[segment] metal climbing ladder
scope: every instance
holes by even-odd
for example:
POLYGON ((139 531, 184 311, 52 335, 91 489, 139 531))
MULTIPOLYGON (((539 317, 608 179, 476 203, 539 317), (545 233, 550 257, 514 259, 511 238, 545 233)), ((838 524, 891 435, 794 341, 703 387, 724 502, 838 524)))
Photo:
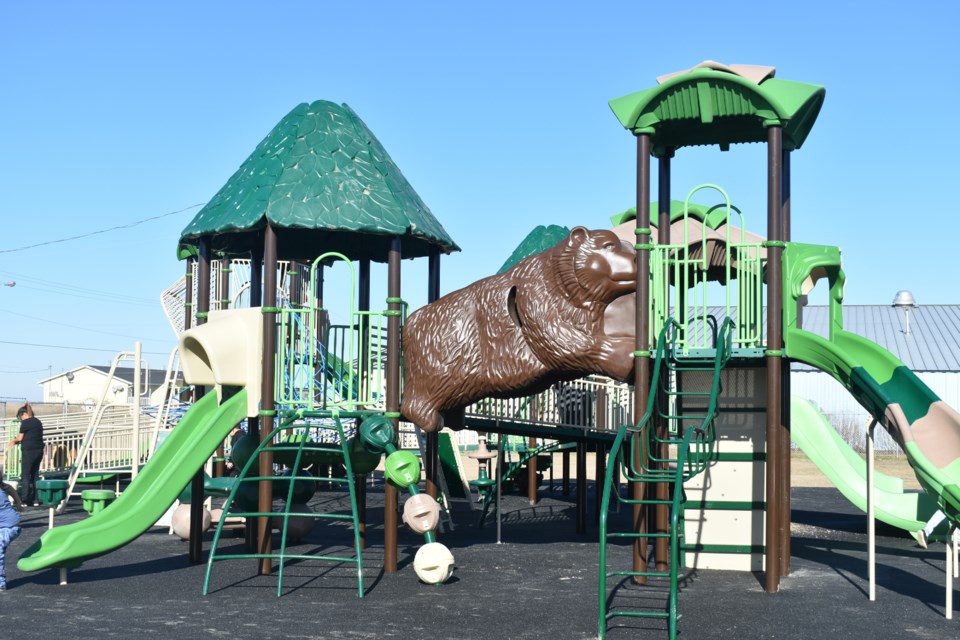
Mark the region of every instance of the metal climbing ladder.
POLYGON ((292 561, 323 561, 339 563, 352 563, 356 568, 358 596, 364 597, 362 562, 362 545, 353 467, 349 450, 353 440, 348 438, 342 419, 360 419, 370 412, 352 411, 320 411, 298 410, 288 413, 266 440, 262 441, 244 466, 223 507, 224 513, 243 518, 276 517, 282 520, 279 552, 272 553, 218 553, 218 546, 226 518, 222 518, 217 526, 208 560, 203 589, 204 596, 208 593, 212 569, 216 561, 246 559, 270 559, 279 561, 277 596, 282 594, 285 563, 292 561), (312 554, 289 553, 287 549, 290 518, 303 518, 346 521, 352 524, 354 555, 312 554), (323 478, 326 483, 345 484, 349 492, 349 513, 311 512, 290 511, 298 483, 317 482, 317 477, 300 470, 310 464, 324 464, 341 463, 346 467, 346 476, 323 478), (281 512, 265 512, 245 508, 257 504, 258 487, 261 480, 272 480, 275 486, 281 489, 279 497, 285 501, 281 512), (265 449, 271 450, 275 462, 288 466, 291 470, 289 476, 275 477, 269 470, 266 476, 258 470, 259 453, 265 449))
MULTIPOLYGON (((682 356, 677 347, 677 338, 683 328, 675 320, 669 319, 659 334, 650 398, 646 412, 638 424, 621 426, 612 446, 606 472, 600 519, 599 596, 598 630, 600 639, 604 638, 609 620, 618 616, 666 620, 671 640, 676 638, 679 616, 677 608, 679 567, 683 542, 683 524, 684 482, 703 471, 715 456, 715 427, 720 389, 720 372, 730 358, 733 323, 728 317, 718 329, 713 321, 714 348, 708 353, 702 350, 695 356, 682 356), (643 556, 643 570, 609 570, 607 566, 607 547, 613 541, 628 542, 645 552, 648 543, 666 539, 668 544, 668 561, 666 570, 650 570, 643 556), (663 506, 669 507, 668 531, 659 531, 650 525, 640 530, 610 531, 607 524, 612 499, 650 511, 663 506), (633 608, 618 605, 618 596, 624 595, 629 581, 639 583, 636 588, 666 587, 667 599, 665 606, 633 608), (706 390, 678 391, 677 378, 687 372, 712 372, 712 382, 706 390), (628 486, 636 482, 640 487, 639 497, 624 496, 613 483, 615 467, 619 469, 628 486), (670 498, 658 497, 654 487, 659 484, 671 486, 670 498), (609 589, 612 580, 618 581, 609 589)), ((648 602, 646 594, 639 601, 648 602)))

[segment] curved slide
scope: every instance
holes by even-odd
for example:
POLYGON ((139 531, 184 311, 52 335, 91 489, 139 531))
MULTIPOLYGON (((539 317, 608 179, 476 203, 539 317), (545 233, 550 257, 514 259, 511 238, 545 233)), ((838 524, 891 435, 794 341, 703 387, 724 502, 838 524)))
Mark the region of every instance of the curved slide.
POLYGON ((878 345, 860 336, 843 330, 842 303, 845 276, 842 270, 839 248, 787 242, 783 257, 784 309, 784 343, 787 356, 822 370, 838 380, 877 421, 884 426, 904 450, 920 483, 937 501, 938 506, 954 524, 960 524, 960 413, 945 403, 900 360, 878 345), (814 281, 826 277, 830 282, 830 314, 829 339, 799 328, 797 299, 809 291, 814 281))
POLYGON ((82 521, 50 530, 22 554, 17 566, 24 571, 34 571, 51 567, 77 567, 84 561, 112 551, 130 542, 156 523, 215 449, 227 436, 232 428, 246 417, 247 391, 243 389, 218 406, 217 393, 209 393, 199 400, 185 415, 137 476, 114 502, 104 510, 82 521))
MULTIPOLYGON (((863 511, 867 511, 866 461, 850 447, 815 405, 807 399, 791 396, 791 434, 793 439, 810 459, 851 503, 863 511)), ((903 481, 899 478, 876 472, 874 476, 875 497, 874 512, 878 520, 914 534, 923 527, 938 508, 936 500, 926 492, 904 492, 903 481)))

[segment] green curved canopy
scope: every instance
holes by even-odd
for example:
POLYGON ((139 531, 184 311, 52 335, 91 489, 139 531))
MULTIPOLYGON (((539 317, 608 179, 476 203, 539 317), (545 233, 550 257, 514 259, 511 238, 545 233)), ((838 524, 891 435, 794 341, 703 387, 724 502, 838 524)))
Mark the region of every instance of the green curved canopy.
MULTIPOLYGON (((690 202, 687 208, 688 216, 704 223, 710 228, 715 229, 721 224, 726 222, 726 212, 725 207, 718 205, 709 206, 690 202)), ((636 207, 632 207, 610 217, 612 224, 616 226, 636 219, 636 207)), ((684 201, 670 200, 670 221, 674 222, 684 217, 685 205, 684 201)), ((653 228, 659 226, 658 201, 652 201, 650 207, 651 217, 650 224, 653 228)))
POLYGON ((278 236, 279 259, 311 259, 327 251, 338 251, 353 259, 386 261, 392 237, 401 236, 403 258, 427 256, 432 245, 445 254, 460 250, 407 181, 374 134, 349 106, 325 101, 300 104, 279 122, 233 175, 182 232, 177 254, 181 259, 195 254, 200 237, 209 236, 212 250, 230 255, 245 255, 256 245, 262 245, 262 232, 268 221, 278 236))
POLYGON ((609 104, 622 125, 636 134, 651 134, 655 155, 659 156, 676 147, 717 144, 724 150, 732 144, 767 141, 767 127, 780 125, 783 129, 783 145, 786 150, 799 149, 811 130, 823 104, 825 89, 821 86, 773 78, 773 68, 740 66, 748 71, 742 75, 735 66, 729 67, 708 61, 688 71, 664 77, 658 86, 611 100, 609 104), (749 70, 769 70, 755 77, 750 77, 749 70))

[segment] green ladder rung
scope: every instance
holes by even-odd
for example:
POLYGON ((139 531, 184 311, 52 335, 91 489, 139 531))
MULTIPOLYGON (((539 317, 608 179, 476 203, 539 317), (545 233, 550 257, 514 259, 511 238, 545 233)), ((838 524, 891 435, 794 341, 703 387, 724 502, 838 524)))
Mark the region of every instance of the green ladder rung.
MULTIPOLYGON (((607 621, 615 617, 651 618, 660 619, 665 619, 669 618, 671 614, 669 612, 647 611, 620 611, 616 612, 607 612, 606 617, 607 621)), ((679 614, 676 618, 678 622, 680 618, 679 614)))
POLYGON ((713 372, 713 366, 704 364, 703 366, 686 366, 668 362, 667 367, 670 371, 677 372, 713 372))
POLYGON ((612 577, 644 577, 665 578, 669 578, 671 577, 669 572, 646 571, 614 571, 605 573, 608 579, 612 577))
POLYGON ((671 534, 669 533, 654 533, 648 532, 644 533, 634 532, 617 532, 615 533, 608 533, 606 538, 644 538, 642 539, 651 538, 669 538, 671 534))
POLYGON ((352 514, 303 513, 297 512, 238 512, 230 511, 227 515, 231 517, 243 517, 247 518, 262 517, 282 517, 286 518, 290 517, 299 518, 325 519, 338 520, 352 520, 352 514))
POLYGON ((213 558, 213 561, 237 560, 252 559, 262 559, 285 560, 294 559, 305 560, 332 561, 344 563, 356 563, 357 557, 328 556, 297 554, 267 554, 245 553, 243 554, 222 554, 213 558))
POLYGON ((661 500, 650 498, 621 498, 620 501, 623 504, 646 505, 669 505, 673 502, 669 500, 661 500))
POLYGON ((317 519, 340 520, 352 520, 352 514, 320 513, 283 512, 282 512, 275 514, 285 519, 292 518, 310 518, 317 519))
POLYGON ((625 473, 620 482, 648 484, 671 484, 675 482, 677 477, 683 477, 687 474, 674 474, 669 476, 649 474, 629 475, 625 473))

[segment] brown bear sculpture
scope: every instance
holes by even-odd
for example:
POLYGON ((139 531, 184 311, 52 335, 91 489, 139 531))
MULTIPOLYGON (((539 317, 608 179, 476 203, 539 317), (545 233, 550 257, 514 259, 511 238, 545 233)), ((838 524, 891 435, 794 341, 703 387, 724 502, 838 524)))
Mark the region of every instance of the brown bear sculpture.
POLYGON ((444 425, 461 429, 464 408, 478 399, 519 397, 542 391, 559 381, 575 379, 590 374, 600 374, 621 380, 628 379, 633 369, 634 337, 604 333, 604 313, 611 301, 636 291, 635 252, 610 231, 576 227, 557 245, 521 261, 506 272, 489 277, 447 295, 411 314, 403 329, 404 375, 403 416, 430 433, 444 425))

